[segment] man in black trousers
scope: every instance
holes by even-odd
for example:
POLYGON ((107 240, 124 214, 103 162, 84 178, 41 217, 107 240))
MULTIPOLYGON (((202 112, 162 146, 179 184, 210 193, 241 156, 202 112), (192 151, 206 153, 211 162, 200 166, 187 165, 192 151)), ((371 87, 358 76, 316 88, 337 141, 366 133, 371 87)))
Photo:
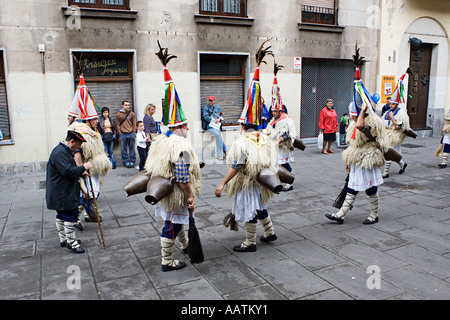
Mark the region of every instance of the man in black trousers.
POLYGON ((91 162, 84 163, 82 166, 77 166, 74 159, 74 152, 81 148, 82 143, 86 141, 80 133, 69 130, 65 141, 59 143, 52 151, 47 164, 46 177, 46 202, 49 210, 56 210, 56 225, 60 240, 61 247, 66 247, 76 253, 83 253, 86 251, 80 245, 80 241, 75 239, 75 226, 77 223, 79 212, 78 208, 79 204, 80 186, 79 177, 88 175, 88 170, 94 167, 91 162))

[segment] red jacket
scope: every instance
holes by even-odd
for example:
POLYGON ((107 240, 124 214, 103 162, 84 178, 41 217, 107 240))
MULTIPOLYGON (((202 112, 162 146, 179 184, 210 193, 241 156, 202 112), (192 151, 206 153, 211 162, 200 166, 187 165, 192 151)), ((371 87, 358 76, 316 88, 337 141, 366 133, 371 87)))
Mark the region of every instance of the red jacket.
POLYGON ((325 106, 321 111, 319 119, 319 128, 323 130, 324 133, 334 133, 338 131, 339 124, 338 123, 337 118, 337 114, 335 110, 336 109, 329 109, 325 106))

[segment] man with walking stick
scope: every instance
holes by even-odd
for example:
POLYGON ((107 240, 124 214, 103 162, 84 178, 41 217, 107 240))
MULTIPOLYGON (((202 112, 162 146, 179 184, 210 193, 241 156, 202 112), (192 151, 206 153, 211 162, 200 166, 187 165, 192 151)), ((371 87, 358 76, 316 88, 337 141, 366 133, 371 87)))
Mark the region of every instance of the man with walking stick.
POLYGON ((78 181, 80 177, 88 175, 87 170, 93 168, 92 162, 87 162, 79 166, 75 163, 74 156, 74 152, 81 147, 82 143, 87 141, 77 132, 69 130, 66 138, 64 142, 60 142, 53 150, 47 163, 46 178, 46 201, 48 209, 57 211, 56 220, 56 227, 58 231, 61 247, 66 247, 76 253, 83 253, 86 251, 80 246, 80 241, 75 239, 75 226, 77 222, 79 213, 78 208, 79 203, 80 185, 78 181))

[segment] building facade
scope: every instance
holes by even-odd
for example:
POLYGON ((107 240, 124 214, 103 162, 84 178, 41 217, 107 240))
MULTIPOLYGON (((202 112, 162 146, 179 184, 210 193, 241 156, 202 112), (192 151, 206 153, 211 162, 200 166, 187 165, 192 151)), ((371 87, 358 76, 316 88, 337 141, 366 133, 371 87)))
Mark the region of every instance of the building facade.
POLYGON ((398 79, 410 66, 413 74, 405 76, 405 99, 405 106, 408 112, 412 128, 416 130, 424 130, 438 136, 440 135, 443 123, 443 111, 446 105, 450 105, 450 85, 448 78, 450 73, 449 58, 449 43, 448 32, 450 28, 450 2, 445 0, 423 1, 416 0, 392 1, 384 0, 380 9, 380 37, 384 40, 380 42, 379 55, 379 86, 377 90, 382 94, 389 90, 389 86, 382 80, 387 78, 398 79))
MULTIPOLYGON (((255 54, 261 44, 267 39, 275 58, 267 57, 261 68, 261 86, 266 105, 270 107, 274 60, 285 67, 277 74, 282 98, 296 124, 299 136, 306 140, 316 138, 318 131, 318 116, 328 98, 334 99, 338 117, 347 111, 352 95, 354 68, 351 60, 356 42, 366 60, 361 72, 366 86, 372 94, 381 89, 381 75, 400 75, 403 65, 404 38, 416 34, 415 16, 419 15, 421 8, 410 9, 410 4, 421 1, 405 1, 402 15, 388 6, 402 1, 356 0, 257 0, 172 0, 168 1, 126 0, 38 0, 31 2, 17 2, 6 0, 0 2, 0 125, 3 135, 0 145, 0 174, 45 170, 45 164, 53 147, 64 138, 67 126, 67 114, 79 77, 76 70, 77 60, 86 66, 85 80, 98 107, 109 107, 113 116, 124 100, 129 100, 138 119, 142 119, 145 106, 150 102, 158 106, 154 119, 160 120, 164 89, 162 65, 154 53, 158 51, 158 42, 176 56, 168 65, 190 125, 190 136, 195 147, 200 150, 213 145, 212 137, 201 129, 201 110, 209 95, 214 95, 224 114, 225 120, 223 135, 226 143, 230 145, 239 133, 237 123, 255 67, 255 54), (403 35, 396 32, 397 14, 404 18, 407 12, 408 18, 401 21, 403 35), (387 60, 386 55, 391 55, 393 42, 396 47, 397 61, 387 60)), ((436 30, 436 38, 442 42, 448 20, 436 23, 443 29, 436 30)), ((445 94, 438 97, 439 108, 449 101, 445 94)), ((448 55, 441 46, 438 51, 439 59, 448 59, 448 55)), ((442 0, 440 15, 449 18, 442 0)), ((436 92, 443 91, 442 82, 438 81, 436 92)))

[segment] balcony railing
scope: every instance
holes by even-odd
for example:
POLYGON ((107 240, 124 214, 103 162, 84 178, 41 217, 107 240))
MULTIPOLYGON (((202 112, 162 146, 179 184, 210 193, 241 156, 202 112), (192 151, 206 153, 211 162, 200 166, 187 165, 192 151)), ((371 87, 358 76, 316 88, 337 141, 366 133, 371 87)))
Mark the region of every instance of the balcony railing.
POLYGON ((304 5, 300 8, 302 9, 302 23, 308 23, 328 25, 338 25, 338 21, 337 17, 338 9, 329 8, 304 5))

